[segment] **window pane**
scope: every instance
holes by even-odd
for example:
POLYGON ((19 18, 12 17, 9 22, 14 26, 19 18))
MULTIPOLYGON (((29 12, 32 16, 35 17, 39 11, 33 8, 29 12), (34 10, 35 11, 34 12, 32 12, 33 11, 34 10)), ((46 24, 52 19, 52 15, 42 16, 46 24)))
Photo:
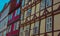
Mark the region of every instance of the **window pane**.
POLYGON ((21 15, 21 20, 25 19, 24 18, 24 15, 22 13, 21 15))
POLYGON ((29 31, 27 29, 25 32, 25 36, 29 36, 29 31))
POLYGON ((29 33, 30 25, 27 25, 26 28, 25 32, 25 36, 29 36, 29 33))
POLYGON ((8 28, 8 32, 12 31, 11 30, 11 24, 8 28))
POLYGON ((21 27, 20 30, 20 36, 23 36, 23 27, 21 27))
POLYGON ((13 19, 12 18, 12 14, 9 15, 9 20, 13 19))
POLYGON ((0 33, 0 36, 2 36, 2 33, 0 33))
POLYGON ((42 0, 41 3, 40 8, 43 9, 45 8, 45 0, 42 0))
POLYGON ((25 4, 25 0, 22 0, 22 6, 23 8, 25 4))
POLYGON ((20 8, 16 10, 15 16, 19 15, 20 13, 20 8))
POLYGON ((39 21, 34 23, 36 24, 35 25, 33 31, 34 29, 33 33, 34 32, 33 34, 38 34, 39 28, 39 21))
POLYGON ((17 4, 19 4, 20 0, 17 0, 17 4))
POLYGON ((52 31, 52 17, 48 17, 47 19, 46 17, 46 32, 52 31))
POLYGON ((4 36, 6 36, 6 31, 4 31, 4 36))
POLYGON ((14 30, 18 30, 19 26, 19 21, 15 23, 14 24, 14 30))
POLYGON ((28 9, 26 15, 27 17, 30 16, 31 13, 31 9, 28 9))
POLYGON ((46 5, 47 7, 52 5, 52 0, 46 0, 46 5))
POLYGON ((42 0, 41 3, 41 4, 40 8, 43 9, 45 8, 45 1, 46 1, 46 7, 53 5, 52 4, 52 0, 46 0, 42 0))

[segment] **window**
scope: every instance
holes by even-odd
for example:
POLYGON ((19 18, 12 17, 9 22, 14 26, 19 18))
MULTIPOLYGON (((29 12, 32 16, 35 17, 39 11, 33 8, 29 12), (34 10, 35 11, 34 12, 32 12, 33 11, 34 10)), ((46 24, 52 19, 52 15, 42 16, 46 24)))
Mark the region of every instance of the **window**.
POLYGON ((25 4, 25 0, 22 0, 22 8, 23 8, 25 4))
POLYGON ((45 8, 45 0, 42 0, 41 3, 40 8, 41 10, 45 8))
POLYGON ((6 36, 6 31, 4 31, 3 35, 6 36))
POLYGON ((33 33, 35 36, 37 29, 37 27, 34 27, 33 30, 34 30, 33 33))
POLYGON ((20 36, 23 36, 23 32, 20 32, 20 36))
POLYGON ((17 4, 19 4, 20 0, 17 0, 17 4))
POLYGON ((16 10, 15 16, 19 15, 20 13, 20 8, 16 10))
POLYGON ((29 31, 27 29, 25 32, 25 36, 29 36, 29 31))
POLYGON ((34 34, 33 32, 34 36, 36 34, 38 34, 39 28, 39 21, 34 23, 36 24, 35 25, 33 29, 34 31, 33 30, 34 34))
POLYGON ((14 24, 14 30, 18 30, 19 26, 19 21, 15 23, 14 24))
POLYGON ((6 28, 8 21, 8 17, 5 18, 5 19, 0 22, 0 28, 1 30, 4 26, 4 30, 6 28))
POLYGON ((30 16, 32 10, 30 9, 28 9, 26 15, 27 17, 30 16))
POLYGON ((0 31, 0 36, 2 36, 2 33, 0 31))
POLYGON ((47 19, 46 17, 46 32, 52 31, 52 17, 48 17, 47 19))
POLYGON ((8 32, 12 31, 11 30, 11 24, 8 28, 8 32))
POLYGON ((3 21, 4 26, 7 26, 8 21, 8 17, 6 17, 3 21))
POLYGON ((25 0, 25 5, 28 5, 28 0, 25 0))
POLYGON ((51 6, 52 2, 52 0, 46 0, 42 0, 41 3, 40 8, 43 9, 45 8, 45 1, 46 1, 46 7, 51 6))
POLYGON ((27 25, 26 28, 25 32, 25 36, 29 36, 29 33, 30 25, 27 25))
POLYGON ((11 14, 8 16, 9 20, 13 19, 12 18, 12 14, 11 14))
POLYGON ((21 20, 25 19, 24 18, 24 15, 22 13, 21 15, 21 20))
POLYGON ((23 36, 23 31, 24 31, 22 27, 20 29, 20 36, 23 36))
POLYGON ((47 7, 52 5, 52 0, 46 0, 46 5, 47 7))

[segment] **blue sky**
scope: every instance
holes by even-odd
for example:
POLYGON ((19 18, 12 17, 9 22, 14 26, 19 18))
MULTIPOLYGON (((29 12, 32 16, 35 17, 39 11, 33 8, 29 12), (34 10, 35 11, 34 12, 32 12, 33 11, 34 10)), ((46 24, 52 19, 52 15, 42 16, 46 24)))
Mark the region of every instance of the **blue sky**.
POLYGON ((0 0, 0 12, 1 12, 4 6, 4 4, 9 2, 11 0, 0 0))

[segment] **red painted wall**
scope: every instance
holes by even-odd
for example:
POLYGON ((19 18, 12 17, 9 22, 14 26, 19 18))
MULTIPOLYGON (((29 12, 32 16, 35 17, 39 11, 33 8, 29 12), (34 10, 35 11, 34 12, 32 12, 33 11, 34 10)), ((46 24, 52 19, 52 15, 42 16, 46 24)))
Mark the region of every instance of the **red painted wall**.
MULTIPOLYGON (((6 36, 13 36, 14 35, 18 36, 19 30, 15 30, 14 32, 14 24, 11 24, 11 32, 7 33, 6 36)), ((19 20, 19 15, 17 16, 15 16, 15 12, 13 12, 12 18, 12 22, 10 21, 9 20, 9 24, 16 21, 18 18, 19 20)))
POLYGON ((16 0, 11 0, 11 1, 10 5, 11 3, 10 7, 10 11, 13 11, 11 10, 15 9, 16 5, 16 0))
POLYGON ((17 31, 11 31, 11 32, 6 34, 6 36, 14 36, 14 35, 18 36, 19 34, 19 30, 15 30, 17 31))

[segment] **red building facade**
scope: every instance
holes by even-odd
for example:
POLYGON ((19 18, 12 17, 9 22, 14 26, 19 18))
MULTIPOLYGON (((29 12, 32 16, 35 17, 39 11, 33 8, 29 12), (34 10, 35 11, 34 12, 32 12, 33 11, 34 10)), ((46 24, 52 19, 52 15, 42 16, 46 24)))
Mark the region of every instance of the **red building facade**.
POLYGON ((11 1, 10 5, 11 3, 10 7, 10 11, 8 17, 8 23, 7 28, 7 32, 6 36, 18 36, 19 34, 19 28, 18 30, 19 26, 19 21, 17 20, 21 17, 19 16, 20 14, 20 6, 19 8, 20 4, 20 0, 11 0, 11 1))

